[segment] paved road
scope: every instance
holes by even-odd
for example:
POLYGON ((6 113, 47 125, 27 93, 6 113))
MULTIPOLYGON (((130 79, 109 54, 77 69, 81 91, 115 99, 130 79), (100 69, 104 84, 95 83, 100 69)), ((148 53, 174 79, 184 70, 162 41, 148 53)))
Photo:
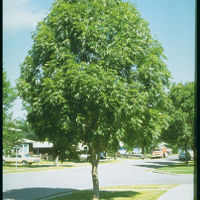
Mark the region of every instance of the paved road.
MULTIPOLYGON (((91 166, 83 167, 72 168, 56 171, 37 172, 29 173, 7 174, 3 174, 3 191, 4 199, 15 200, 34 200, 45 197, 45 196, 62 192, 66 192, 68 190, 72 190, 87 189, 92 188, 91 171, 91 166)), ((193 184, 193 175, 180 175, 158 174, 148 171, 156 166, 164 165, 168 162, 174 162, 174 161, 163 159, 157 159, 155 160, 133 160, 125 162, 109 164, 99 165, 99 175, 100 187, 107 186, 119 185, 140 184, 193 184)))

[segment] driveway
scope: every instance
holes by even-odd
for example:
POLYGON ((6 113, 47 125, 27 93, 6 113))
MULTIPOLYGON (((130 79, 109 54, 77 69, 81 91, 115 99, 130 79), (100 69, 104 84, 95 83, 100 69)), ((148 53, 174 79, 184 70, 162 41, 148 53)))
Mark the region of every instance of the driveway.
MULTIPOLYGON (((3 195, 5 200, 11 199, 18 200, 35 200, 39 198, 43 198, 49 195, 67 191, 72 190, 88 189, 92 188, 91 167, 87 166, 88 167, 79 167, 66 169, 57 171, 58 170, 52 171, 27 173, 3 174, 3 195)), ((153 167, 166 164, 166 162, 177 162, 173 160, 159 159, 152 160, 148 159, 144 160, 128 160, 124 162, 109 164, 104 164, 99 166, 99 177, 100 187, 109 186, 121 185, 142 184, 193 184, 193 175, 180 175, 158 174, 149 171, 153 168, 153 167)))

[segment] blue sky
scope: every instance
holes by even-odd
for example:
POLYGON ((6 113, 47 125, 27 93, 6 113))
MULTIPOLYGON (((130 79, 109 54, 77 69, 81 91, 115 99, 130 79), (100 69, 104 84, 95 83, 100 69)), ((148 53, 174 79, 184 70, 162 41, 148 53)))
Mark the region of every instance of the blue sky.
MULTIPOLYGON (((142 17, 146 19, 149 23, 149 27, 153 36, 155 36, 160 42, 165 50, 165 54, 168 59, 166 62, 168 68, 171 72, 173 77, 172 81, 177 83, 181 82, 194 81, 195 65, 195 0, 131 0, 131 2, 136 4, 138 9, 140 12, 142 17)), ((36 24, 46 16, 54 0, 3 0, 3 58, 4 68, 7 72, 8 78, 14 87, 19 76, 20 70, 20 63, 22 63, 29 49, 31 48, 32 42, 31 34, 35 29, 36 24)), ((21 101, 17 99, 13 108, 13 117, 16 118, 25 116, 26 112, 21 110, 21 101)))

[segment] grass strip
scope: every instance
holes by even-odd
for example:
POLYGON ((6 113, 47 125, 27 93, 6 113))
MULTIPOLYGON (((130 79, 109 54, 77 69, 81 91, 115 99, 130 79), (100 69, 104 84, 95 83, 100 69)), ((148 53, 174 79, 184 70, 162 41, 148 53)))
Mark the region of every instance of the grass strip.
MULTIPOLYGON (((21 164, 18 164, 17 169, 16 171, 16 165, 14 164, 5 164, 3 167, 3 173, 17 173, 34 172, 39 172, 53 170, 61 170, 70 168, 75 167, 79 167, 90 166, 90 163, 88 162, 66 162, 60 163, 59 161, 58 166, 56 166, 52 163, 54 162, 44 161, 41 162, 37 164, 29 165, 25 166, 21 164)), ((104 164, 108 164, 115 163, 124 162, 120 160, 104 160, 99 162, 100 165, 104 164)))
POLYGON ((170 189, 178 185, 176 184, 145 184, 141 185, 125 185, 117 186, 103 187, 99 189, 129 189, 133 190, 138 189, 148 189, 146 190, 152 189, 150 190, 155 189, 170 189))
POLYGON ((186 163, 174 163, 167 166, 163 166, 158 168, 155 168, 157 169, 153 171, 156 172, 163 172, 175 174, 193 174, 194 172, 194 162, 192 161, 190 161, 187 167, 185 164, 186 163))
MULTIPOLYGON (((100 200, 155 200, 158 198, 168 190, 178 185, 174 184, 170 184, 166 185, 160 184, 152 184, 150 185, 125 185, 121 186, 105 187, 100 189, 100 200)), ((49 199, 54 200, 88 200, 92 199, 93 194, 93 190, 80 190, 73 192, 73 193, 58 197, 53 198, 49 198, 49 199)))

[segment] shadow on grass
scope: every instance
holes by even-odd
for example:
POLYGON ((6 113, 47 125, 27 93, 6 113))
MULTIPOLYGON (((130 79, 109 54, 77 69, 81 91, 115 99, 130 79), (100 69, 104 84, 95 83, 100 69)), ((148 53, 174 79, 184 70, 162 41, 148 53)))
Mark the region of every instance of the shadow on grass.
MULTIPOLYGON (((136 195, 140 194, 140 192, 130 191, 100 191, 100 199, 105 200, 112 200, 116 198, 116 199, 131 198, 131 199, 135 197, 136 195)), ((93 191, 91 190, 84 190, 82 191, 78 191, 68 196, 67 197, 67 200, 88 200, 92 199, 93 195, 93 191)), ((65 197, 62 198, 62 200, 66 199, 65 197)))
MULTIPOLYGON (((173 168, 180 167, 186 167, 186 166, 185 162, 178 163, 166 162, 152 161, 153 162, 148 161, 150 162, 145 162, 149 164, 145 164, 133 165, 135 166, 149 168, 153 169, 157 169, 165 167, 173 168)), ((195 166, 191 163, 190 162, 188 166, 195 166)))
POLYGON ((90 163, 88 161, 84 160, 68 160, 69 162, 80 163, 90 163))
POLYGON ((135 166, 148 168, 153 169, 157 169, 159 168, 172 166, 174 165, 170 163, 168 164, 166 164, 154 162, 146 162, 150 164, 145 164, 133 165, 135 166))
MULTIPOLYGON (((87 200, 92 199, 93 194, 93 190, 78 190, 66 188, 27 188, 23 189, 20 189, 10 190, 3 193, 3 199, 25 200, 36 200, 45 199, 48 197, 50 197, 58 194, 63 193, 63 194, 69 192, 73 192, 72 194, 68 195, 67 194, 67 199, 68 200, 87 200)), ((120 199, 127 197, 132 198, 139 194, 140 194, 140 192, 130 191, 100 191, 100 199, 102 199, 111 200, 115 198, 120 199)), ((63 197, 64 200, 66 197, 63 197)))
POLYGON ((56 194, 68 192, 72 191, 76 191, 76 190, 65 188, 23 188, 25 189, 20 189, 10 190, 3 193, 3 199, 21 200, 30 200, 45 199, 45 197, 56 194))

